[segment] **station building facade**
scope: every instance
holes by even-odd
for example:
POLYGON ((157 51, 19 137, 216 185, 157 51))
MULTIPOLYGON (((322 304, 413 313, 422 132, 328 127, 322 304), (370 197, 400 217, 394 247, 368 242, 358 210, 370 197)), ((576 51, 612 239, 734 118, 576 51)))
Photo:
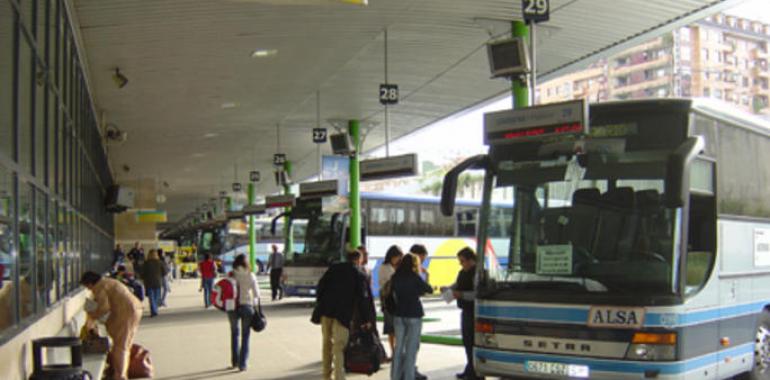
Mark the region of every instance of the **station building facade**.
POLYGON ((74 303, 83 292, 78 292, 80 275, 86 270, 105 271, 112 262, 113 217, 104 210, 105 191, 114 183, 98 127, 97 116, 88 86, 83 63, 65 0, 0 0, 0 373, 5 378, 17 378, 19 369, 27 366, 30 338, 56 334, 83 305, 74 303))

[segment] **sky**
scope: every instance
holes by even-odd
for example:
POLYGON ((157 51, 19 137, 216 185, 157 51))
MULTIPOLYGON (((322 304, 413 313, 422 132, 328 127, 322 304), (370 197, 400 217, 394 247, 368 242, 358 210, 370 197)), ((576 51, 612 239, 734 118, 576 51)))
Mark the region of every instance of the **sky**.
POLYGON ((770 0, 748 0, 743 3, 731 9, 725 11, 725 13, 736 16, 749 19, 761 21, 770 24, 770 0))

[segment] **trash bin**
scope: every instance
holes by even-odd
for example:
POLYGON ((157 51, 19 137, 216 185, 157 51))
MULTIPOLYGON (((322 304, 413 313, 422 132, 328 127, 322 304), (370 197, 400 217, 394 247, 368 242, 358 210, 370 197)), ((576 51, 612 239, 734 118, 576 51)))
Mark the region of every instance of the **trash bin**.
POLYGON ((92 380, 92 376, 86 371, 82 370, 82 351, 80 338, 74 337, 48 337, 39 339, 33 340, 32 344, 33 354, 33 372, 29 380, 92 380), (43 357, 45 348, 69 349, 70 353, 70 362, 66 363, 46 364, 43 357))

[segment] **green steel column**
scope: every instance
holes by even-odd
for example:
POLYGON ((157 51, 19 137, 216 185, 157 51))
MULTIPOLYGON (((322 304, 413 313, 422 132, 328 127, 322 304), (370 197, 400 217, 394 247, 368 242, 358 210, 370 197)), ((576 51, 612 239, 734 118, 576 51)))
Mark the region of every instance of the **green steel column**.
MULTIPOLYGON (((293 236, 292 229, 289 223, 289 217, 284 217, 284 255, 291 257, 294 251, 293 242, 293 236)), ((292 172, 292 163, 287 160, 284 164, 284 170, 289 178, 292 172)), ((287 195, 291 194, 291 186, 288 184, 284 184, 284 194, 287 195)), ((290 211, 290 208, 286 208, 285 211, 290 211)))
MULTIPOLYGON (((248 215, 248 227, 249 249, 249 262, 253 272, 257 270, 256 261, 256 257, 255 248, 256 240, 254 224, 254 215, 248 215)), ((254 205, 255 201, 255 184, 250 182, 247 189, 247 200, 249 206, 254 205)))
POLYGON ((354 248, 361 245, 361 223, 360 200, 359 184, 360 180, 359 151, 360 153, 360 124, 358 120, 350 120, 348 124, 348 131, 352 139, 355 150, 354 154, 350 159, 349 163, 350 185, 349 195, 350 211, 350 227, 349 238, 351 247, 354 248))
MULTIPOLYGON (((516 109, 527 107, 529 106, 529 91, 525 78, 512 78, 512 86, 513 108, 516 109)), ((512 21, 512 37, 522 37, 526 41, 529 34, 529 27, 522 21, 512 21)))

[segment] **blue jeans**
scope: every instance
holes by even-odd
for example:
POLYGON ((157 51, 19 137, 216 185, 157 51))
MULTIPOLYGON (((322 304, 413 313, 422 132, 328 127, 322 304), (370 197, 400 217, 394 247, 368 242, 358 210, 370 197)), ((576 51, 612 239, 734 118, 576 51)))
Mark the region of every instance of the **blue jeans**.
POLYGON ((154 316, 158 314, 158 307, 160 300, 161 292, 161 288, 147 288, 146 292, 149 300, 151 316, 154 316))
POLYGON ((209 278, 211 279, 202 279, 203 294, 204 298, 204 303, 205 307, 209 307, 211 302, 210 303, 210 298, 214 280, 214 278, 209 278))
POLYGON ((249 305, 243 305, 238 307, 235 311, 227 311, 230 324, 231 336, 231 366, 246 369, 249 353, 249 349, 250 325, 254 310, 253 306, 249 305), (240 336, 240 351, 239 348, 239 327, 241 331, 240 336))
POLYGON ((407 318, 394 316, 394 326, 396 341, 395 350, 392 363, 390 376, 391 380, 414 380, 416 365, 416 358, 421 334, 422 322, 422 318, 407 318))

